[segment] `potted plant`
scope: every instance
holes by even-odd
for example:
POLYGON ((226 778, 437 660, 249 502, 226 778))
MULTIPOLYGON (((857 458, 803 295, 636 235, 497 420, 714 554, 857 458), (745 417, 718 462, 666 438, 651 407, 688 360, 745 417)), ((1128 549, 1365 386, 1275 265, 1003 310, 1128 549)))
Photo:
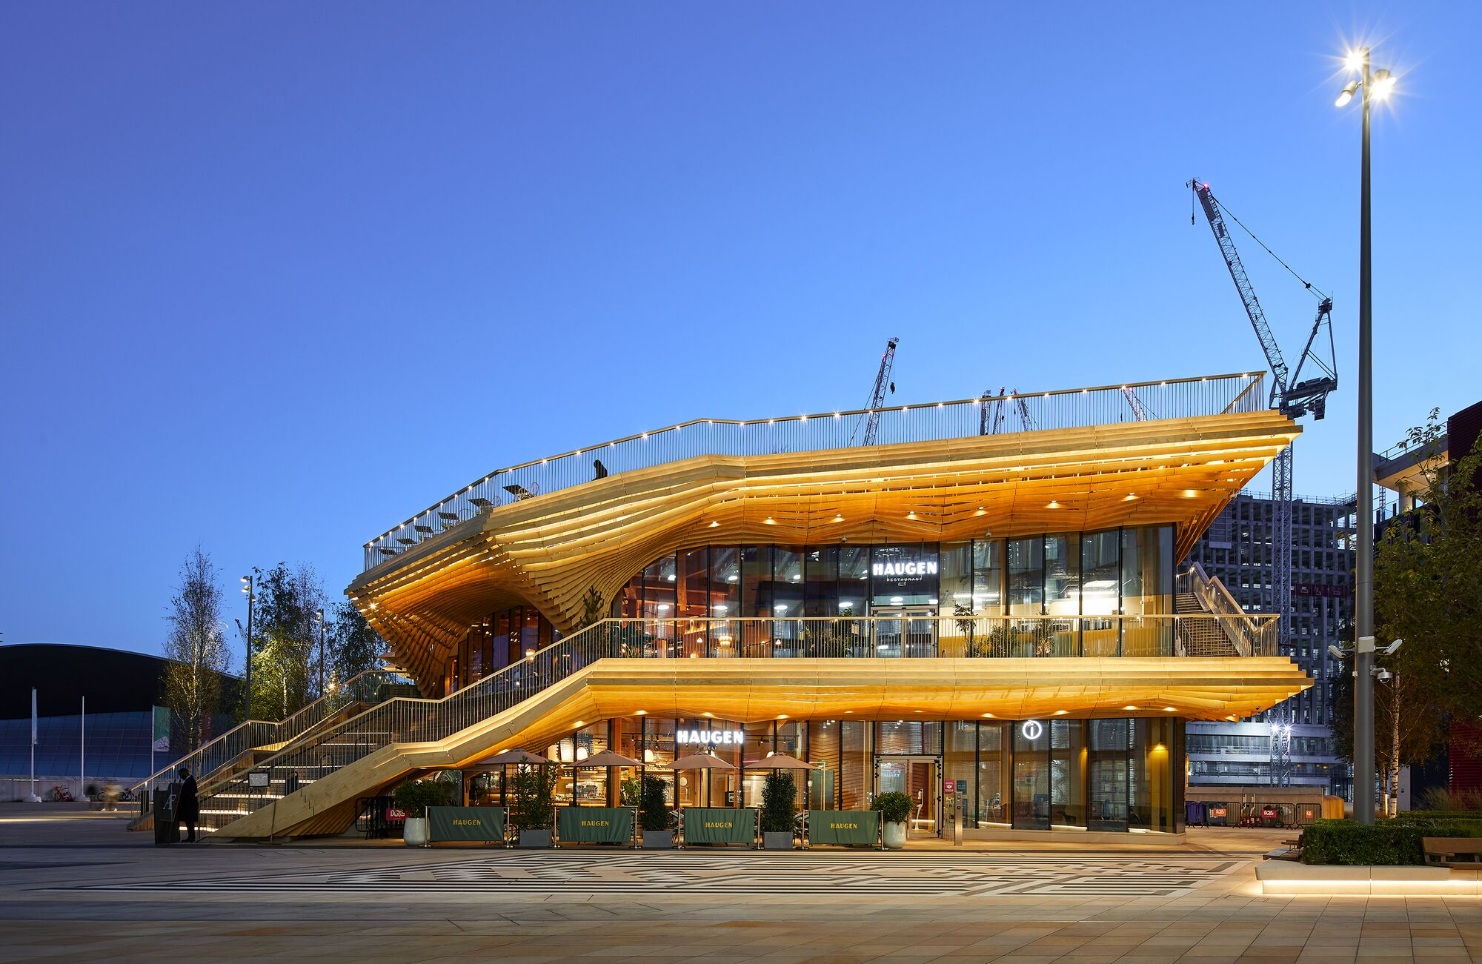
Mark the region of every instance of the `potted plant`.
POLYGON ((644 776, 640 792, 640 820, 643 847, 650 849, 669 849, 673 847, 674 835, 672 817, 666 803, 666 784, 662 779, 654 776, 644 776))
POLYGON ((554 773, 550 764, 526 769, 511 780, 513 803, 511 822, 518 833, 518 846, 524 848, 548 848, 552 846, 552 826, 554 814, 554 773))
POLYGON ((404 825, 404 842, 409 846, 427 846, 429 839, 426 808, 430 806, 446 806, 448 801, 444 784, 434 780, 410 780, 399 785, 392 794, 395 806, 406 814, 404 825))
POLYGON ((789 773, 774 771, 766 778, 763 789, 763 804, 760 817, 764 849, 792 849, 794 830, 794 803, 796 795, 796 788, 793 776, 789 773))
POLYGON ((906 822, 914 806, 913 802, 907 794, 899 791, 893 791, 877 795, 871 803, 871 810, 879 811, 882 824, 882 838, 884 846, 889 849, 902 849, 906 840, 906 822))

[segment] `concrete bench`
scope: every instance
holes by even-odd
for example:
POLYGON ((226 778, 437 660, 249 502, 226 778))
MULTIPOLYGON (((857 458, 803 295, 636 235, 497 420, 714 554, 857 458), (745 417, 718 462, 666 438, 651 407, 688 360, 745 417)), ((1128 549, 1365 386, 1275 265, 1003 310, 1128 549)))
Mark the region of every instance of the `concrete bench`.
POLYGON ((1458 837, 1424 837, 1423 842, 1426 864, 1453 866, 1482 866, 1482 838, 1458 837))
POLYGON ((1299 852, 1295 846, 1290 847, 1279 847, 1267 852, 1263 856, 1262 860, 1297 860, 1299 852))

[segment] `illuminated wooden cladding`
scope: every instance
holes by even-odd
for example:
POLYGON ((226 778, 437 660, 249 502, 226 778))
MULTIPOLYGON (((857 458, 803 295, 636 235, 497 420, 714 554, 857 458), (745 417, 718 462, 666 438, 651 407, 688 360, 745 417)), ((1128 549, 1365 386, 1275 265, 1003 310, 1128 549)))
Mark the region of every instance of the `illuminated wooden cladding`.
POLYGON ((419 678, 438 677, 453 646, 490 611, 521 603, 534 604, 563 632, 577 629, 583 595, 593 586, 607 598, 637 570, 665 553, 706 544, 767 543, 801 545, 965 540, 986 535, 1004 537, 1176 522, 1180 559, 1228 501, 1301 431, 1291 420, 1274 411, 1253 412, 764 456, 706 456, 618 475, 496 508, 363 573, 347 590, 367 617, 394 646, 403 666, 419 678))
POLYGON ((1312 685, 1291 659, 1275 657, 1187 658, 1122 658, 1099 659, 773 660, 602 660, 512 707, 439 741, 390 745, 315 782, 311 787, 240 819, 218 832, 218 836, 240 838, 344 832, 353 820, 355 800, 387 788, 420 770, 463 768, 511 746, 540 751, 583 725, 642 712, 656 718, 713 716, 728 721, 759 724, 779 719, 956 720, 1055 718, 1060 710, 1076 718, 1175 717, 1216 720, 1252 715, 1312 685))

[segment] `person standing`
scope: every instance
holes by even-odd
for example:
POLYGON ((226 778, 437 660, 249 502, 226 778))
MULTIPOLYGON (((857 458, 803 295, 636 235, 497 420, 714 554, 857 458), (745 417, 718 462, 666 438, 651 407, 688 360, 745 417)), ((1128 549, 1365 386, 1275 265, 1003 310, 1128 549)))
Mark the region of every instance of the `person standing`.
POLYGON ((187 767, 182 767, 178 771, 182 781, 176 812, 176 821, 186 823, 188 835, 185 842, 190 843, 196 842, 196 824, 199 814, 199 805, 196 781, 187 767))

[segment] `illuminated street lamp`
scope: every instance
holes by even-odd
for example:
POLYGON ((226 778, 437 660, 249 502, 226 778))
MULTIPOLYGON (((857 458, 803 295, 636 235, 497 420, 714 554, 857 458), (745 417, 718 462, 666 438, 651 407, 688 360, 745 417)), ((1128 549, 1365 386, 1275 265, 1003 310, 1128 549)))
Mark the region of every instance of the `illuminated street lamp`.
POLYGON ((254 583, 252 575, 245 575, 240 578, 243 585, 241 590, 247 599, 248 609, 248 617, 246 633, 245 705, 243 717, 244 722, 251 718, 252 706, 252 686, 251 682, 253 630, 253 605, 255 601, 254 583))
POLYGON ((324 612, 322 608, 315 611, 314 618, 319 628, 319 693, 322 697, 325 693, 324 669, 325 665, 325 625, 324 612))
POLYGON ((1371 102, 1385 99, 1394 89, 1395 79, 1388 70, 1371 71, 1368 47, 1353 51, 1344 62, 1348 71, 1359 74, 1344 87, 1335 101, 1338 107, 1346 106, 1360 92, 1362 108, 1359 314, 1357 521, 1355 618, 1356 630, 1356 669, 1354 723, 1354 818, 1360 824, 1374 823, 1375 758, 1374 750, 1373 679, 1374 656, 1373 587, 1374 517, 1372 503, 1373 471, 1373 437, 1370 170, 1371 102))

